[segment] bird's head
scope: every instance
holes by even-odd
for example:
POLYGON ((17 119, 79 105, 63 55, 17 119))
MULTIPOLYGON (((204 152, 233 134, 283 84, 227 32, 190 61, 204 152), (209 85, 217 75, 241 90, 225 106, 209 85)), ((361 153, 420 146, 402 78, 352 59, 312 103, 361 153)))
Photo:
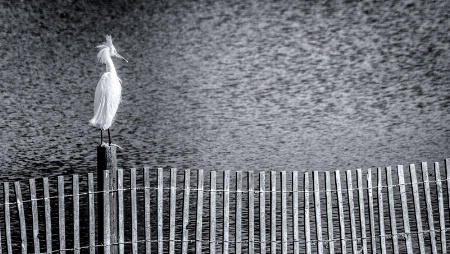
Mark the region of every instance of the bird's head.
POLYGON ((106 41, 102 44, 96 47, 100 49, 100 50, 97 56, 99 62, 103 63, 104 64, 106 63, 106 59, 113 56, 121 59, 127 62, 128 62, 126 59, 119 54, 112 43, 112 38, 110 35, 106 35, 106 41))

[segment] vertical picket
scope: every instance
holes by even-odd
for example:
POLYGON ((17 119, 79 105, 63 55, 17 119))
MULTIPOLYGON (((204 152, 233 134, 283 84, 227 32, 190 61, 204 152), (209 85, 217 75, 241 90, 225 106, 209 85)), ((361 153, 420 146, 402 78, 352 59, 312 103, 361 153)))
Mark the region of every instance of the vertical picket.
MULTIPOLYGON (((103 196, 104 204, 103 211, 104 219, 103 217, 104 227, 104 238, 103 242, 104 244, 103 248, 104 254, 109 254, 111 250, 111 244, 110 215, 111 215, 110 210, 111 209, 110 204, 110 186, 110 173, 108 170, 104 170, 103 173, 103 196)), ((101 209, 103 208, 98 208, 101 209)))
POLYGON ((350 219, 351 232, 352 242, 352 247, 353 253, 357 253, 358 251, 357 241, 356 228, 355 212, 353 195, 353 191, 352 174, 351 170, 347 170, 346 173, 347 189, 349 205, 350 219))
POLYGON ((328 238, 329 244, 328 242, 329 252, 330 254, 334 254, 334 250, 333 221, 333 214, 332 210, 333 210, 332 206, 331 181, 330 172, 326 170, 325 174, 325 178, 326 198, 327 218, 327 226, 328 238))
POLYGON ((175 168, 171 168, 170 173, 170 197, 169 218, 169 252, 170 254, 174 254, 175 252, 175 229, 176 225, 175 224, 176 202, 176 195, 177 173, 177 169, 175 168))
POLYGON ((38 212, 37 209, 36 188, 35 179, 29 179, 30 192, 32 207, 32 211, 33 231, 33 238, 34 252, 36 253, 40 253, 39 232, 38 212))
POLYGON ((281 216, 282 242, 282 249, 281 253, 286 254, 287 254, 287 207, 287 203, 286 182, 287 184, 286 177, 286 171, 282 171, 281 174, 281 216))
POLYGON ((117 172, 117 187, 118 195, 117 193, 118 209, 118 236, 119 250, 119 254, 124 254, 124 240, 125 242, 124 235, 124 198, 123 193, 124 189, 123 182, 123 169, 118 167, 117 172))
POLYGON ((390 218, 391 228, 394 252, 394 254, 398 254, 399 252, 398 240, 398 236, 396 224, 395 208, 392 178, 392 171, 390 166, 386 168, 386 175, 388 188, 388 194, 389 206, 390 214, 389 212, 390 218))
POLYGON ((203 173, 203 169, 199 169, 198 172, 198 176, 197 181, 198 179, 197 188, 197 201, 196 222, 196 245, 195 252, 198 254, 202 253, 202 233, 203 205, 203 191, 204 184, 203 173))
POLYGON ((138 249, 137 228, 137 198, 136 194, 137 189, 136 182, 136 168, 131 168, 130 181, 130 188, 131 188, 130 192, 131 196, 131 217, 132 223, 131 221, 132 239, 132 252, 133 254, 137 254, 138 253, 138 249))
POLYGON ((305 172, 304 175, 304 224, 305 232, 306 252, 307 254, 311 254, 312 253, 311 246, 310 225, 309 197, 309 177, 308 172, 305 172))
POLYGON ((241 253, 242 247, 242 180, 243 182, 242 176, 242 172, 237 170, 236 175, 236 199, 235 216, 236 220, 235 221, 235 252, 233 253, 239 254, 241 253))
POLYGON ((445 234, 446 230, 445 225, 445 213, 444 206, 443 189, 440 174, 439 162, 435 162, 434 165, 435 168, 436 186, 438 194, 439 217, 440 228, 441 234, 440 233, 441 241, 441 253, 447 253, 446 235, 445 234))
POLYGON ((215 249, 216 245, 216 171, 211 171, 210 174, 210 208, 209 210, 210 214, 209 215, 210 219, 209 224, 210 222, 209 233, 209 244, 210 254, 214 254, 216 253, 215 249))
POLYGON ((266 218, 265 213, 265 172, 263 171, 259 173, 259 211, 260 231, 260 254, 265 254, 266 252, 266 226, 265 222, 266 218))
POLYGON ((424 234, 422 226, 421 212, 420 203, 421 205, 417 178, 415 166, 414 164, 410 164, 410 172, 412 185, 414 202, 415 213, 417 230, 418 231, 419 245, 419 249, 421 254, 425 254, 426 253, 424 240, 424 234))
POLYGON ((299 199, 298 190, 298 172, 293 170, 292 175, 292 202, 293 230, 293 248, 294 254, 299 254, 300 252, 299 239, 299 208, 298 197, 299 199))
POLYGON ((277 249, 276 251, 277 246, 276 233, 277 229, 276 220, 277 212, 276 205, 277 207, 276 196, 277 192, 276 188, 276 178, 277 172, 275 171, 271 171, 270 178, 270 201, 271 217, 270 221, 271 249, 271 254, 277 254, 277 249))
POLYGON ((47 253, 52 253, 52 238, 51 217, 51 207, 50 203, 49 186, 49 182, 47 177, 43 178, 44 198, 45 219, 46 237, 46 249, 47 253))
POLYGON ((364 191, 362 172, 361 169, 357 169, 357 181, 359 206, 360 222, 361 231, 362 245, 362 252, 363 254, 367 254, 368 249, 367 248, 367 238, 366 231, 365 212, 364 191))
POLYGON ((94 196, 95 198, 94 184, 94 180, 93 173, 88 173, 88 200, 89 220, 89 253, 91 254, 95 254, 96 245, 95 240, 95 203, 94 196))
MULTIPOLYGON (((150 176, 150 168, 148 167, 144 167, 144 217, 145 239, 145 245, 146 253, 149 254, 151 253, 151 213, 150 209, 151 205, 151 201, 150 197, 151 197, 150 176)), ((158 193, 159 191, 159 185, 158 187, 158 193)), ((158 168, 158 172, 159 174, 159 170, 158 168)))
POLYGON ((407 196, 405 184, 403 167, 402 165, 398 165, 398 174, 400 190, 401 199, 402 207, 402 211, 404 226, 404 234, 405 234, 407 250, 408 254, 412 254, 413 252, 411 234, 408 211, 407 200, 407 196))
POLYGON ((184 172, 184 177, 183 204, 183 208, 182 235, 182 254, 187 254, 188 248, 188 231, 187 227, 189 222, 189 207, 190 187, 190 169, 186 169, 184 172))
POLYGON ((19 216, 20 233, 21 237, 21 248, 22 254, 26 254, 27 252, 27 241, 26 230, 25 217, 23 203, 20 182, 19 183, 18 181, 14 183, 15 187, 15 191, 17 207, 19 216))
MULTIPOLYGON (((157 230, 158 254, 163 254, 164 249, 163 248, 163 205, 164 201, 163 196, 164 191, 163 186, 163 168, 158 168, 157 177, 157 208, 157 230)), ((146 252, 148 253, 150 254, 150 252, 146 252)))
POLYGON ((376 253, 377 250, 376 245, 375 221, 374 209, 373 190, 372 175, 372 171, 370 167, 367 172, 367 183, 369 208, 369 217, 371 241, 371 245, 372 253, 376 253))
POLYGON ((384 254, 386 253, 386 239, 384 223, 384 217, 383 198, 382 189, 383 189, 382 168, 378 166, 377 170, 378 184, 378 209, 379 213, 380 233, 380 237, 381 253, 384 254))
MULTIPOLYGON (((150 221, 151 216, 150 207, 151 202, 150 199, 150 168, 148 167, 144 167, 144 217, 145 239, 145 252, 147 253, 151 253, 152 251, 152 235, 150 221)), ((159 170, 158 168, 158 174, 159 172, 160 168, 159 170)), ((159 190, 159 185, 158 187, 158 192, 159 190)))
POLYGON ((65 226, 65 205, 64 184, 64 176, 58 176, 58 200, 59 230, 59 236, 60 250, 60 254, 64 254, 66 251, 65 226))
POLYGON ((445 162, 446 179, 447 187, 448 201, 447 199, 448 206, 447 211, 450 211, 450 159, 446 159, 445 162))
POLYGON ((12 254, 12 250, 11 233, 10 212, 10 202, 9 204, 10 197, 9 199, 10 194, 9 185, 10 187, 9 182, 5 182, 3 183, 4 201, 5 231, 6 245, 7 252, 8 254, 12 254))
POLYGON ((249 241, 249 254, 254 254, 254 240, 255 242, 254 233, 254 213, 255 215, 254 208, 254 183, 253 172, 249 170, 247 179, 248 183, 248 212, 249 210, 248 217, 248 221, 249 241))
POLYGON ((336 169, 335 173, 335 177, 338 203, 339 223, 340 230, 341 248, 342 253, 346 253, 346 243, 345 226, 345 222, 343 206, 343 202, 342 189, 340 171, 336 169))
POLYGON ((427 163, 426 162, 422 162, 422 168, 424 187, 426 201, 427 209, 428 221, 432 251, 433 254, 437 254, 437 246, 435 232, 433 214, 433 210, 431 196, 430 189, 429 176, 428 172, 427 163))
POLYGON ((73 223, 74 243, 73 241, 74 247, 74 252, 75 254, 79 254, 80 252, 80 235, 79 214, 79 176, 75 174, 72 178, 72 182, 73 208, 73 223))
POLYGON ((224 254, 229 252, 229 227, 230 223, 229 219, 230 199, 230 171, 224 171, 224 181, 223 185, 224 190, 223 199, 223 209, 224 223, 223 228, 224 226, 223 233, 223 252, 224 254))
POLYGON ((323 249, 322 229, 321 218, 320 190, 319 181, 320 181, 319 176, 319 172, 314 170, 313 175, 313 180, 314 200, 315 219, 316 221, 316 234, 318 242, 317 246, 319 254, 322 254, 324 250, 323 249))

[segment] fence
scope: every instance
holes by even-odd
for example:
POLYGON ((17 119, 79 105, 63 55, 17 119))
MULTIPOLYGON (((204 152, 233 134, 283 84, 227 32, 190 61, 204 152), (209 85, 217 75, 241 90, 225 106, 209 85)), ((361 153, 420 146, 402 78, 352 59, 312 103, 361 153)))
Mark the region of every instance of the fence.
POLYGON ((444 173, 436 162, 433 170, 429 170, 425 161, 418 170, 412 163, 406 171, 403 166, 351 171, 317 172, 265 172, 217 171, 163 169, 153 170, 147 168, 124 171, 119 169, 113 177, 108 170, 103 172, 104 190, 100 193, 94 190, 95 176, 91 173, 86 176, 57 177, 56 181, 46 178, 40 180, 30 179, 27 189, 22 187, 23 183, 15 182, 13 196, 10 183, 3 183, 1 231, 0 251, 7 253, 93 253, 97 252, 112 253, 217 253, 377 253, 432 253, 447 253, 447 233, 449 229, 450 163, 449 158, 445 162, 445 179, 440 178, 444 173), (104 218, 96 218, 96 194, 104 197, 104 218), (98 244, 96 240, 98 219, 105 224, 103 244, 98 244))

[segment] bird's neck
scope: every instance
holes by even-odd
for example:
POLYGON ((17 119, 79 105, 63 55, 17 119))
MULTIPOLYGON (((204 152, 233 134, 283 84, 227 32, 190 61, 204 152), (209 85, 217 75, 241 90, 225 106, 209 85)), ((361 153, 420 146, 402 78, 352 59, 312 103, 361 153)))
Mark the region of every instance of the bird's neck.
POLYGON ((106 72, 111 72, 116 73, 116 70, 113 63, 112 59, 109 56, 106 60, 106 72))

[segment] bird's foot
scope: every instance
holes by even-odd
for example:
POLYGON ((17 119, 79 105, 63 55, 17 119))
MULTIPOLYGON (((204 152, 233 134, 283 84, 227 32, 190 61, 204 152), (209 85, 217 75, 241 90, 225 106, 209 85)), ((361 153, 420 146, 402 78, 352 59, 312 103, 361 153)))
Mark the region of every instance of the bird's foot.
POLYGON ((114 146, 120 149, 121 150, 123 150, 123 148, 116 144, 111 144, 103 142, 101 145, 103 147, 110 147, 114 146))

